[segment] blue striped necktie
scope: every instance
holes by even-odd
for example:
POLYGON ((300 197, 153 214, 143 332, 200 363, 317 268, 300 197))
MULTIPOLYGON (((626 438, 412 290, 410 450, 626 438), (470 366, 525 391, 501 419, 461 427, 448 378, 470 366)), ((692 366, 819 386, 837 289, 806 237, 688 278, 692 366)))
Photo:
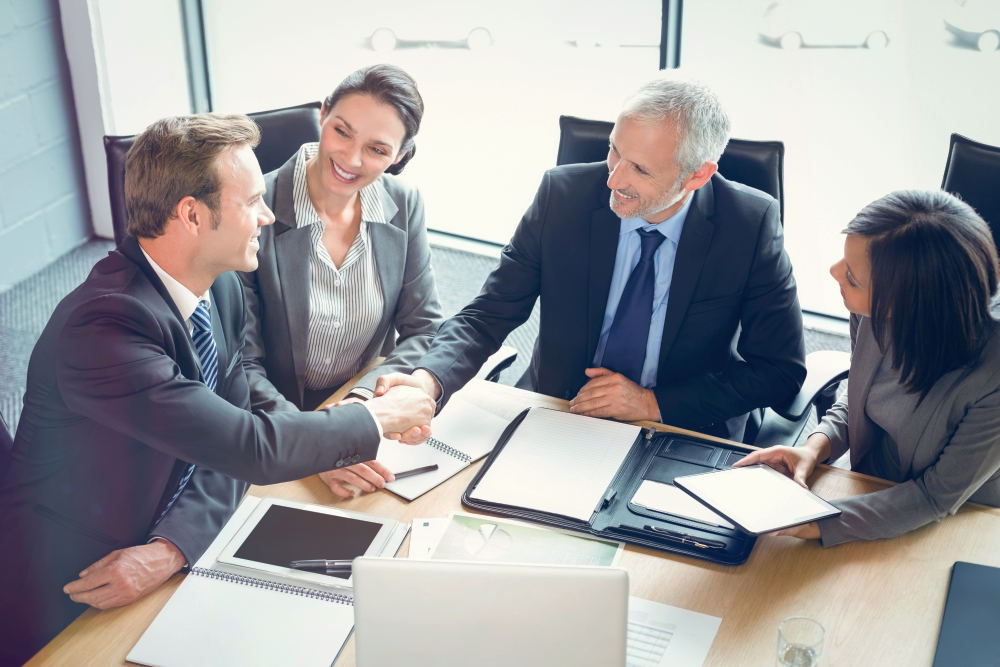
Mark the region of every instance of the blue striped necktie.
MULTIPOLYGON (((204 382, 210 390, 214 391, 217 385, 218 371, 218 356, 217 347, 212 332, 211 317, 207 302, 199 301, 195 310, 189 319, 192 325, 192 341, 200 359, 204 382)), ((160 522, 178 498, 193 474, 195 468, 194 464, 189 464, 187 469, 180 479, 176 490, 159 517, 154 521, 154 526, 160 522)))
POLYGON ((607 339, 602 364, 605 368, 621 373, 636 383, 641 385, 651 321, 655 283, 655 268, 653 256, 665 238, 658 230, 637 230, 641 242, 640 257, 623 290, 607 339))

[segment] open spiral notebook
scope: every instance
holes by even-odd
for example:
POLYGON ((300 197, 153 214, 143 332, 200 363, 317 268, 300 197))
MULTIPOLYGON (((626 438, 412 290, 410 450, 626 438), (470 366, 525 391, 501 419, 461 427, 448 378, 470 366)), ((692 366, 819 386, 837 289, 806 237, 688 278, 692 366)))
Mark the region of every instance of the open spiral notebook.
POLYGON ((438 466, 436 470, 389 482, 384 488, 408 500, 413 500, 434 488, 492 451, 509 421, 481 408, 457 395, 434 418, 431 424, 433 436, 420 445, 408 445, 382 438, 376 459, 395 473, 434 464, 438 466))
MULTIPOLYGON (((353 596, 350 588, 342 584, 323 585, 232 565, 218 560, 221 554, 239 534, 262 501, 255 496, 247 496, 205 553, 198 561, 127 656, 129 662, 158 667, 191 665, 236 666, 286 665, 327 667, 335 660, 354 626, 353 596)), ((406 534, 408 526, 393 521, 388 537, 376 550, 383 555, 394 555, 406 534)))

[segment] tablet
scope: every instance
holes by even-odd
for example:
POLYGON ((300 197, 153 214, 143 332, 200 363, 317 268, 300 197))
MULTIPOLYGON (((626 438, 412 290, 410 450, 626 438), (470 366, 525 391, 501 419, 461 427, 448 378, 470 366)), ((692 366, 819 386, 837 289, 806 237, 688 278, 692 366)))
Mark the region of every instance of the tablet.
POLYGON ((276 499, 262 499, 243 525, 219 555, 218 562, 257 570, 326 586, 340 586, 351 585, 351 573, 326 574, 295 569, 287 567, 292 560, 309 559, 352 560, 359 556, 380 556, 394 532, 395 521, 358 513, 276 499))
POLYGON ((765 465, 756 465, 674 478, 674 484, 748 533, 757 535, 838 515, 840 510, 779 472, 765 465))

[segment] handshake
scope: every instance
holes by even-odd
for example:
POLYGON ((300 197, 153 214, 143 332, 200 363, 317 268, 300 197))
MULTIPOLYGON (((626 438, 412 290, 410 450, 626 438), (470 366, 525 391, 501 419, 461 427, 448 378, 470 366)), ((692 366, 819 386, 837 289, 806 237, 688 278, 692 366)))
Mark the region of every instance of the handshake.
POLYGON ((436 410, 436 401, 442 392, 435 379, 427 370, 417 369, 412 374, 392 373, 381 376, 377 381, 373 397, 368 403, 369 408, 382 426, 385 437, 409 444, 416 444, 424 441, 431 435, 430 422, 436 410))

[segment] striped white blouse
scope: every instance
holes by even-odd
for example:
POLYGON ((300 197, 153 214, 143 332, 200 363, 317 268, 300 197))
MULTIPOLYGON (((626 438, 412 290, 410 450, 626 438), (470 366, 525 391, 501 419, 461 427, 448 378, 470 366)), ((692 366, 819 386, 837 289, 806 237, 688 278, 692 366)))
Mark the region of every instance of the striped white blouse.
POLYGON ((362 357, 375 333, 384 308, 384 299, 369 232, 369 224, 386 224, 377 181, 360 190, 362 216, 360 229, 340 267, 335 265, 322 243, 324 226, 309 197, 306 179, 306 161, 318 153, 318 143, 302 145, 297 157, 293 179, 293 202, 298 227, 310 226, 312 244, 309 256, 310 276, 309 315, 305 388, 309 390, 325 389, 339 386, 356 374, 368 360, 362 357))

